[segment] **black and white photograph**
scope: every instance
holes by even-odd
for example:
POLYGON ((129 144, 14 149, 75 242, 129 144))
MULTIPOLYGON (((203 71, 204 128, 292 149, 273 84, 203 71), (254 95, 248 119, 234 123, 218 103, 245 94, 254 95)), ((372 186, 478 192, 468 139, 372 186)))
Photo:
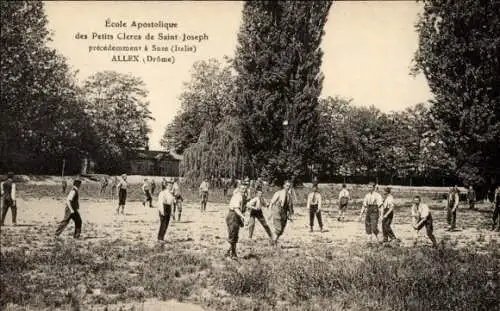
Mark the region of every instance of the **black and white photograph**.
POLYGON ((352 310, 439 311, 500 311, 500 0, 339 1, 29 1, 0 1, 0 310, 157 311, 320 311, 352 310))

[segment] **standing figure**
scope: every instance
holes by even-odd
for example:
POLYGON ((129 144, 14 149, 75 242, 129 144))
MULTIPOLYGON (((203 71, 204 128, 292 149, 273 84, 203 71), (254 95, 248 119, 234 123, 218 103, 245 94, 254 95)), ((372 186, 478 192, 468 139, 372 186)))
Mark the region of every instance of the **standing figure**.
POLYGON ((469 186, 469 188, 467 194, 467 200, 469 205, 469 209, 475 209, 476 193, 472 186, 469 186))
POLYGON ((107 186, 108 186, 108 179, 106 177, 102 177, 101 181, 100 190, 100 195, 105 194, 107 186))
POLYGON ((65 194, 66 192, 67 186, 67 182, 66 178, 62 177, 62 193, 65 194))
POLYGON ((383 242, 389 242, 393 240, 398 240, 395 235, 391 227, 392 222, 394 214, 394 199, 391 193, 391 188, 387 187, 384 192, 384 200, 382 206, 382 224, 383 242))
POLYGON ((55 234, 57 238, 60 235, 69 223, 72 219, 75 225, 75 229, 73 237, 76 239, 80 238, 81 231, 82 225, 82 221, 81 217, 79 213, 79 189, 81 185, 81 180, 75 179, 73 182, 73 187, 69 193, 65 203, 65 212, 63 220, 60 222, 55 234))
POLYGON ((162 190, 158 196, 158 205, 160 221, 160 226, 157 239, 158 239, 158 242, 163 243, 165 236, 170 220, 172 211, 172 207, 174 203, 175 198, 172 194, 172 182, 170 179, 166 179, 166 184, 162 184, 162 190))
POLYGON ((145 197, 144 201, 143 202, 143 206, 146 206, 146 202, 147 203, 149 208, 153 207, 152 206, 152 192, 150 188, 150 183, 149 183, 147 178, 145 178, 142 186, 142 190, 145 197))
POLYGON ((249 238, 252 239, 255 226, 255 220, 257 219, 261 224, 264 229, 272 242, 273 238, 271 230, 266 221, 265 217, 264 217, 262 208, 268 206, 266 202, 262 196, 262 190, 257 190, 255 197, 247 203, 247 207, 250 209, 248 226, 249 232, 249 238))
POLYGON ((118 197, 118 205, 117 212, 115 213, 119 214, 120 206, 122 210, 122 214, 124 214, 124 210, 126 202, 127 194, 127 189, 128 185, 127 180, 127 175, 123 174, 119 180, 117 185, 118 197))
POLYGON ((339 212, 337 220, 339 221, 343 221, 345 218, 344 214, 346 209, 347 209, 348 203, 350 199, 350 194, 348 190, 346 188, 346 184, 342 184, 342 189, 339 194, 339 212))
POLYGON ((150 188, 151 192, 151 195, 154 195, 156 187, 156 184, 153 178, 151 178, 150 188))
POLYGON ((183 200, 179 183, 179 179, 175 177, 172 187, 172 193, 174 197, 174 207, 172 217, 173 220, 175 220, 175 214, 177 210, 178 217, 177 220, 180 221, 182 212, 182 204, 183 200))
POLYGON ((459 194, 458 187, 456 186, 451 188, 450 187, 449 196, 448 194, 447 217, 447 221, 449 226, 448 231, 451 231, 455 230, 456 226, 456 213, 459 203, 459 194))
POLYGON ((320 193, 319 193, 317 184, 316 183, 313 187, 313 191, 308 195, 307 202, 307 208, 309 211, 309 216, 310 232, 313 232, 314 220, 315 216, 317 218, 318 224, 320 228, 320 231, 323 232, 323 225, 321 213, 322 198, 320 193))
POLYGON ((206 210, 207 200, 208 202, 209 186, 210 186, 207 178, 204 178, 204 179, 200 185, 199 187, 199 191, 201 199, 201 205, 200 210, 203 212, 207 211, 206 210))
POLYGON ((255 183, 255 187, 256 191, 260 191, 264 192, 263 189, 263 182, 261 178, 260 177, 258 178, 257 179, 255 183))
POLYGON ((293 207, 293 202, 292 195, 290 192, 291 186, 291 182, 287 180, 283 185, 283 189, 276 192, 273 196, 269 204, 271 208, 274 233, 274 244, 276 244, 279 238, 284 232, 287 222, 290 219, 294 212, 293 207))
POLYGON ((369 242, 371 243, 374 235, 378 242, 378 234, 379 232, 378 227, 378 223, 380 211, 383 201, 381 195, 375 191, 376 186, 373 182, 369 184, 370 191, 365 196, 363 201, 363 205, 361 210, 360 221, 366 209, 365 226, 365 230, 369 237, 369 242))
POLYGON ((228 179, 224 178, 223 181, 223 196, 226 197, 229 189, 229 183, 228 179))
MULTIPOLYGON (((427 205, 422 203, 420 196, 414 196, 414 203, 411 208, 411 214, 414 220, 413 223, 413 227, 417 232, 417 238, 418 236, 418 231, 425 226, 427 235, 431 241, 434 247, 438 247, 436 239, 433 233, 433 220, 429 209, 427 205)), ((416 240, 415 243, 416 245, 416 240)))
POLYGON ((493 220, 492 231, 496 229, 497 232, 500 232, 500 185, 498 185, 494 194, 494 205, 493 220))
POLYGON ((241 185, 241 189, 236 189, 233 193, 232 197, 229 203, 229 208, 228 212, 226 216, 226 222, 228 230, 228 242, 230 247, 226 253, 226 256, 229 256, 234 259, 237 258, 236 246, 239 239, 239 232, 240 228, 244 226, 244 222, 245 222, 243 213, 241 209, 243 205, 243 198, 242 194, 245 190, 243 185, 241 185))
POLYGON ((118 180, 117 176, 115 176, 112 178, 111 187, 111 198, 114 203, 115 195, 117 192, 118 180))
POLYGON ((2 208, 1 215, 0 226, 3 226, 9 208, 11 209, 12 223, 15 227, 17 224, 17 214, 16 191, 16 185, 14 181, 14 175, 12 172, 8 172, 7 180, 3 182, 0 186, 0 190, 1 194, 3 207, 2 208))

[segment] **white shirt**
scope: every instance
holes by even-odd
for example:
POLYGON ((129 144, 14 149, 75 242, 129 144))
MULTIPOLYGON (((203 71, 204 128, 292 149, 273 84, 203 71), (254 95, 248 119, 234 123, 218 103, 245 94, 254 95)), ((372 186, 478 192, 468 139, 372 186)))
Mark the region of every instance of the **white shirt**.
POLYGON ((229 208, 230 210, 239 209, 241 208, 241 206, 243 199, 241 192, 239 189, 236 189, 233 193, 233 195, 229 203, 229 208))
POLYGON ((365 207, 369 205, 374 205, 381 206, 383 202, 382 196, 378 193, 374 191, 373 193, 367 193, 364 198, 363 205, 365 207))
MULTIPOLYGON (((276 192, 275 193, 272 198, 269 204, 272 206, 277 202, 279 201, 280 203, 280 205, 278 206, 282 207, 285 200, 285 198, 287 195, 288 190, 284 189, 283 189, 276 192)), ((289 207, 293 205, 293 203, 292 194, 288 193, 288 199, 289 199, 288 203, 289 207)))
MULTIPOLYGON (((13 182, 12 184, 11 197, 13 201, 16 201, 16 184, 13 182)), ((4 194, 3 187, 3 183, 4 182, 0 183, 0 191, 2 197, 4 194)))
POLYGON ((207 192, 209 191, 209 184, 210 183, 203 181, 200 186, 199 189, 200 191, 207 192))
POLYGON ((173 196, 181 195, 180 188, 177 182, 175 182, 172 187, 172 193, 175 195, 173 196))
POLYGON ((163 215, 163 205, 173 205, 174 201, 174 197, 171 192, 167 189, 165 189, 161 191, 158 196, 158 208, 160 212, 161 215, 163 215))
POLYGON ((343 197, 348 197, 346 198, 350 199, 350 195, 348 190, 346 189, 342 189, 339 194, 339 200, 343 197))
POLYGON ((414 204, 415 205, 412 205, 411 211, 412 217, 418 218, 419 219, 423 219, 429 216, 430 212, 428 207, 426 204, 420 203, 418 206, 414 204))
POLYGON ((266 202, 265 202, 264 198, 261 198, 255 197, 247 203, 247 207, 248 207, 254 210, 261 210, 262 208, 262 206, 266 206, 266 202))
POLYGON ((120 179, 118 185, 118 189, 122 189, 127 190, 127 183, 124 179, 120 179))
POLYGON ((142 189, 144 192, 149 191, 150 191, 150 184, 146 182, 145 182, 142 187, 142 189))
POLYGON ((383 210, 387 209, 389 210, 393 209, 394 205, 394 199, 392 195, 390 194, 389 193, 385 199, 384 199, 382 207, 383 210))
POLYGON ((321 208, 322 200, 321 194, 318 192, 310 192, 307 199, 307 208, 310 208, 311 205, 318 205, 318 209, 320 209, 321 208))

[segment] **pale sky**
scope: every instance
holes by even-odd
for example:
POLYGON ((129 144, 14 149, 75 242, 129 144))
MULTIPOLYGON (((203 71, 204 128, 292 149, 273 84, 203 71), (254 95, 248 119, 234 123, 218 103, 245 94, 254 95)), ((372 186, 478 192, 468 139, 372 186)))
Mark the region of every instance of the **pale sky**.
MULTIPOLYGON (((216 58, 222 60, 225 55, 233 57, 236 47, 243 2, 133 2, 122 2, 45 2, 45 8, 49 23, 48 27, 53 33, 51 45, 66 57, 71 68, 79 71, 78 78, 82 81, 98 71, 109 70, 132 74, 143 79, 149 91, 150 110, 156 120, 150 123, 152 130, 150 137, 151 149, 157 149, 165 127, 173 118, 180 106, 178 98, 183 90, 182 82, 189 81, 192 65, 195 61, 216 58), (89 45, 155 45, 171 46, 172 41, 157 40, 147 41, 144 36, 148 33, 208 34, 208 40, 197 43, 197 51, 180 53, 162 52, 130 52, 126 54, 154 55, 169 56, 174 55, 176 63, 111 62, 112 56, 123 52, 89 52, 89 45), (134 20, 138 22, 177 22, 178 28, 169 30, 162 28, 137 29, 129 26, 134 20), (74 35, 78 32, 91 36, 93 32, 113 35, 115 40, 77 40, 74 35), (117 35, 122 32, 143 35, 140 41, 117 40, 117 35), (114 22, 122 21, 129 23, 127 28, 105 28, 105 22, 108 17, 114 22)), ((324 53, 322 71, 325 77, 323 85, 322 97, 337 95, 354 99, 353 104, 361 106, 374 105, 383 111, 400 110, 420 102, 426 102, 431 96, 425 78, 421 75, 414 78, 409 74, 413 54, 417 47, 417 35, 413 27, 422 6, 412 1, 364 1, 352 2, 343 1, 334 3, 330 10, 323 40, 324 53)))

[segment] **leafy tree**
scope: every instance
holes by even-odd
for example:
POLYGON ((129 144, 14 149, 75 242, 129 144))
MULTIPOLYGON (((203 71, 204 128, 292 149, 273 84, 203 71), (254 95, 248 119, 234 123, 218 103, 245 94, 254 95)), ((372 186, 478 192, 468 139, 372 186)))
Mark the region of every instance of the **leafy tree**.
POLYGON ((252 157, 252 162, 258 172, 266 172, 270 178, 279 182, 286 178, 304 178, 317 148, 319 113, 317 109, 323 78, 320 72, 321 60, 323 54, 320 45, 331 1, 312 2, 292 1, 249 1, 244 4, 242 25, 238 37, 238 44, 235 61, 235 68, 238 73, 237 84, 239 97, 237 101, 243 121, 243 136, 248 152, 252 157))
POLYGON ((487 184, 494 180, 500 180, 500 165, 498 160, 500 156, 500 90, 498 86, 500 82, 500 1, 477 1, 473 0, 455 1, 436 0, 432 1, 424 1, 424 11, 417 25, 419 36, 419 45, 415 55, 415 65, 414 72, 424 72, 434 97, 431 113, 438 125, 439 135, 451 157, 455 159, 457 172, 464 182, 472 184, 487 184))
POLYGON ((83 90, 86 106, 85 111, 91 121, 91 126, 97 134, 99 147, 93 154, 99 166, 117 170, 118 163, 124 163, 116 160, 126 158, 129 151, 141 147, 147 147, 149 127, 147 122, 153 119, 148 107, 147 96, 148 92, 142 79, 128 74, 123 74, 112 71, 103 71, 95 74, 87 79, 84 83, 83 90))
POLYGON ((164 148, 173 149, 179 153, 183 153, 185 149, 192 144, 197 142, 202 130, 205 126, 210 128, 209 133, 213 131, 223 117, 233 112, 235 104, 234 99, 234 77, 230 64, 224 64, 214 58, 207 61, 199 61, 194 64, 191 74, 191 81, 184 83, 184 90, 180 97, 181 105, 181 111, 177 114, 172 122, 166 128, 161 143, 164 148))
POLYGON ((73 74, 68 68, 65 58, 46 46, 51 37, 46 29, 47 23, 42 2, 24 1, 2 1, 0 4, 1 24, 0 71, 1 95, 0 94, 2 122, 0 122, 0 168, 33 171, 53 171, 60 164, 53 160, 59 157, 71 158, 69 169, 77 169, 80 154, 86 150, 92 140, 91 133, 86 128, 84 113, 73 74))

